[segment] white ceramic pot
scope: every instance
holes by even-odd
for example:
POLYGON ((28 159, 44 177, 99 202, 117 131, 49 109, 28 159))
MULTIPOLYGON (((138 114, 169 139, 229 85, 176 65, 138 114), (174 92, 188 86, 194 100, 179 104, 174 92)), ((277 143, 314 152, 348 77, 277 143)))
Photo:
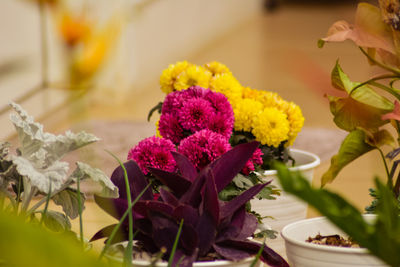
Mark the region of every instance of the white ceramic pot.
MULTIPOLYGON (((224 260, 213 261, 201 262, 195 262, 192 267, 245 267, 249 267, 252 262, 255 258, 247 258, 247 259, 240 261, 236 262, 224 260)), ((149 262, 147 261, 138 261, 134 260, 133 262, 133 266, 149 266, 149 262)), ((157 267, 167 267, 167 262, 161 262, 154 265, 157 267)), ((261 267, 261 263, 257 263, 255 267, 261 267)))
MULTIPOLYGON (((255 257, 251 257, 240 261, 234 262, 235 261, 221 260, 213 261, 195 262, 192 267, 245 267, 249 267, 252 262, 253 262, 254 258, 255 257)), ((133 260, 132 264, 133 266, 142 267, 148 267, 150 263, 148 260, 133 260)), ((169 263, 162 261, 164 262, 157 262, 155 266, 156 267, 167 267, 169 263)), ((108 259, 113 261, 122 262, 122 259, 119 257, 108 256, 110 255, 107 256, 108 259)), ((260 261, 254 266, 257 267, 261 267, 262 263, 260 261)))
MULTIPOLYGON (((285 226, 281 234, 285 240, 286 252, 290 266, 295 267, 340 267, 344 266, 371 267, 385 267, 389 266, 368 253, 367 249, 363 248, 350 248, 321 245, 309 243, 305 241, 310 237, 314 237, 319 233, 322 235, 328 235, 339 234, 345 236, 342 231, 337 228, 324 217, 316 217, 318 218, 305 219, 285 226)), ((367 221, 372 221, 375 216, 373 215, 364 215, 367 221)))
MULTIPOLYGON (((280 196, 278 196, 276 200, 261 200, 255 199, 251 201, 251 208, 263 216, 270 216, 274 219, 268 218, 263 220, 264 225, 268 225, 274 230, 280 232, 284 226, 293 222, 301 220, 306 218, 308 205, 294 197, 282 191, 280 196)), ((291 156, 295 159, 296 165, 289 169, 293 171, 300 171, 307 180, 311 183, 315 168, 320 164, 320 160, 318 156, 312 153, 295 149, 291 149, 290 152, 291 156)), ((277 239, 267 240, 267 245, 284 257, 285 252, 284 241, 279 233, 277 239)), ((277 170, 266 170, 263 175, 263 180, 268 181, 273 180, 272 184, 280 187, 277 180, 277 170)))

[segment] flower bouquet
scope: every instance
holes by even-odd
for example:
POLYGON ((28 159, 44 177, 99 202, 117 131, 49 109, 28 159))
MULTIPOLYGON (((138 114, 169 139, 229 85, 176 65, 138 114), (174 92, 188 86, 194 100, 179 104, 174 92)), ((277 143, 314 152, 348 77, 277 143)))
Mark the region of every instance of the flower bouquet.
MULTIPOLYGON (((151 147, 150 142, 155 143, 156 137, 159 143, 169 143, 168 149, 164 146, 165 151, 172 151, 176 150, 186 156, 199 170, 231 148, 243 143, 258 141, 260 145, 246 165, 230 184, 220 194, 221 199, 229 200, 244 190, 262 181, 263 171, 271 168, 271 161, 276 160, 284 162, 295 161, 288 152, 288 148, 294 141, 304 122, 304 118, 299 107, 293 103, 283 100, 278 94, 266 91, 257 90, 242 86, 225 65, 217 62, 213 62, 200 66, 183 61, 171 65, 163 71, 160 80, 161 90, 167 93, 165 100, 154 107, 150 112, 148 120, 156 110, 161 114, 157 124, 157 136, 143 141, 130 151, 128 158, 136 160, 146 174, 146 166, 160 167, 160 162, 158 162, 154 153, 147 153, 151 147)), ((280 192, 269 185, 256 197, 267 199, 271 199, 280 192)), ((165 162, 165 168, 173 172, 174 166, 172 157, 165 154, 162 158, 171 159, 165 162)))
MULTIPOLYGON (((258 141, 259 145, 243 167, 235 176, 218 194, 220 200, 229 201, 255 185, 266 183, 274 178, 275 172, 270 174, 265 171, 271 169, 271 163, 276 160, 294 166, 295 160, 288 151, 305 122, 300 108, 295 104, 284 100, 276 93, 243 87, 224 64, 213 62, 200 66, 183 61, 168 66, 162 73, 160 79, 161 90, 167 93, 166 98, 149 112, 148 120, 156 110, 160 115, 157 124, 157 135, 142 140, 129 151, 127 158, 136 162, 151 183, 154 193, 158 194, 162 183, 148 168, 156 168, 173 173, 179 172, 179 167, 172 154, 177 152, 186 157, 198 172, 225 153, 241 144, 258 141)), ((276 238, 276 230, 280 230, 284 224, 305 217, 306 206, 300 203, 296 205, 297 200, 281 196, 275 201, 277 208, 267 205, 281 193, 276 183, 272 182, 264 187, 247 206, 247 210, 253 213, 264 226, 257 235, 276 238), (290 215, 280 207, 282 201, 291 208, 290 215), (282 217, 286 217, 282 223, 278 223, 282 217), (271 217, 277 220, 271 221, 271 217)), ((318 163, 318 157, 300 154, 305 160, 302 164, 312 161, 318 163)), ((283 249, 283 241, 279 239, 279 246, 283 249)), ((309 175, 312 178, 312 169, 309 175)))

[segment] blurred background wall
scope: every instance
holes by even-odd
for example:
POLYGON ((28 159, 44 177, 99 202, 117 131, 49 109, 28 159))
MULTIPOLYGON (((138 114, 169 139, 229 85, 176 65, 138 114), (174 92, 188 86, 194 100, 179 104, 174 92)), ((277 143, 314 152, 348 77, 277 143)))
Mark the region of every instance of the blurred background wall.
MULTIPOLYGON (((1 0, 0 5, 0 67, 6 75, 0 75, 0 108, 4 109, 11 100, 17 100, 34 90, 24 105, 33 115, 40 117, 63 103, 70 96, 69 83, 70 67, 68 63, 80 54, 82 60, 91 61, 80 68, 96 68, 96 81, 91 81, 90 86, 96 87, 97 92, 103 92, 100 101, 117 103, 126 93, 143 90, 149 82, 157 80, 161 70, 169 64, 185 59, 210 43, 219 36, 223 35, 262 11, 262 0, 170 0, 166 1, 148 0, 95 0, 45 1, 44 9, 47 50, 49 90, 37 90, 41 80, 41 32, 42 28, 41 23, 39 1, 9 0, 1 0), (81 53, 71 52, 70 45, 66 44, 66 39, 78 34, 80 24, 85 24, 97 39, 91 42, 103 43, 104 48, 93 45, 83 52, 85 45, 78 44, 73 48, 81 53), (96 64, 103 65, 97 68, 96 64)), ((8 121, 8 116, 1 115, 0 125, 3 130, 0 135, 1 139, 7 136, 13 131, 8 121)))

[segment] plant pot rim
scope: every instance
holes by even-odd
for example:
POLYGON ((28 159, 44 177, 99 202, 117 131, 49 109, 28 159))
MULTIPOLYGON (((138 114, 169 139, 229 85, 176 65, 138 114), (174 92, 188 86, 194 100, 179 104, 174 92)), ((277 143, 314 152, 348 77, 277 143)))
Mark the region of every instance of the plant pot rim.
MULTIPOLYGON (((254 255, 253 257, 249 257, 239 261, 220 260, 210 261, 193 262, 193 267, 200 267, 221 266, 231 266, 232 263, 251 263, 254 259, 254 255)), ((138 260, 134 259, 132 262, 134 267, 135 266, 149 266, 149 261, 147 260, 138 260)), ((120 257, 112 256, 106 254, 106 257, 111 260, 121 262, 124 260, 120 257)), ((158 267, 166 267, 168 264, 168 262, 162 261, 158 262, 157 262, 155 266, 158 267)))
MULTIPOLYGON (((319 221, 324 221, 329 222, 326 217, 314 217, 316 218, 311 218, 298 221, 287 225, 282 229, 281 234, 285 241, 301 247, 315 250, 341 253, 352 254, 369 254, 369 251, 365 248, 341 247, 332 246, 315 244, 304 241, 300 241, 292 238, 288 232, 294 228, 298 227, 300 225, 306 224, 310 224, 319 221)), ((377 215, 371 214, 364 214, 363 217, 372 221, 377 215)))
MULTIPOLYGON (((290 148, 289 150, 291 154, 292 153, 299 154, 310 158, 310 162, 305 164, 301 164, 293 167, 289 167, 289 170, 294 171, 304 171, 312 169, 320 165, 320 159, 316 154, 306 151, 299 149, 290 148)), ((278 171, 274 170, 265 170, 263 174, 266 175, 276 175, 278 171)))

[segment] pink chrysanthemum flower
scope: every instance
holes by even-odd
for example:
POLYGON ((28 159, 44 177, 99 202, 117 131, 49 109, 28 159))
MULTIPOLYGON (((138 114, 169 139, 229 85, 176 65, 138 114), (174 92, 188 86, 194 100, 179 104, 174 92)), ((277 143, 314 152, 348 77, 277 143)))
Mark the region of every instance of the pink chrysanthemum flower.
POLYGON ((234 115, 233 110, 226 96, 221 93, 217 92, 214 92, 210 90, 207 90, 205 95, 205 99, 207 99, 212 105, 216 112, 217 113, 221 113, 226 114, 227 117, 232 117, 233 119, 234 115))
POLYGON ((201 98, 193 98, 186 101, 183 105, 178 114, 179 121, 184 129, 194 132, 198 131, 207 127, 209 118, 214 117, 214 110, 209 102, 201 98))
POLYGON ((184 130, 179 122, 178 117, 173 115, 174 114, 162 114, 159 121, 158 126, 158 131, 160 132, 161 136, 172 141, 175 144, 177 144, 185 137, 184 130))
POLYGON ((222 135, 228 139, 230 138, 234 124, 234 122, 233 117, 231 117, 221 113, 219 113, 209 118, 207 128, 213 131, 222 135))
POLYGON ((223 136, 208 129, 204 129, 182 140, 178 148, 178 152, 188 157, 191 162, 195 165, 198 170, 200 170, 218 157, 226 152, 231 149, 231 147, 227 139, 223 136))
POLYGON ((157 168, 163 170, 172 172, 176 170, 176 163, 170 151, 176 151, 174 144, 170 140, 153 136, 141 141, 133 148, 129 151, 127 159, 129 160, 131 159, 135 160, 145 175, 149 173, 148 168, 149 167, 157 168))
POLYGON ((233 110, 227 98, 222 94, 198 86, 194 86, 185 90, 173 92, 167 95, 163 104, 161 117, 159 123, 158 130, 163 137, 171 140, 174 144, 178 144, 184 138, 202 129, 209 129, 221 134, 227 138, 231 136, 234 123, 234 115, 233 110))
POLYGON ((251 172, 255 170, 255 164, 260 165, 263 163, 262 157, 263 155, 263 151, 262 153, 261 149, 257 148, 250 159, 249 160, 243 168, 241 172, 245 175, 249 175, 250 173, 251 172))

